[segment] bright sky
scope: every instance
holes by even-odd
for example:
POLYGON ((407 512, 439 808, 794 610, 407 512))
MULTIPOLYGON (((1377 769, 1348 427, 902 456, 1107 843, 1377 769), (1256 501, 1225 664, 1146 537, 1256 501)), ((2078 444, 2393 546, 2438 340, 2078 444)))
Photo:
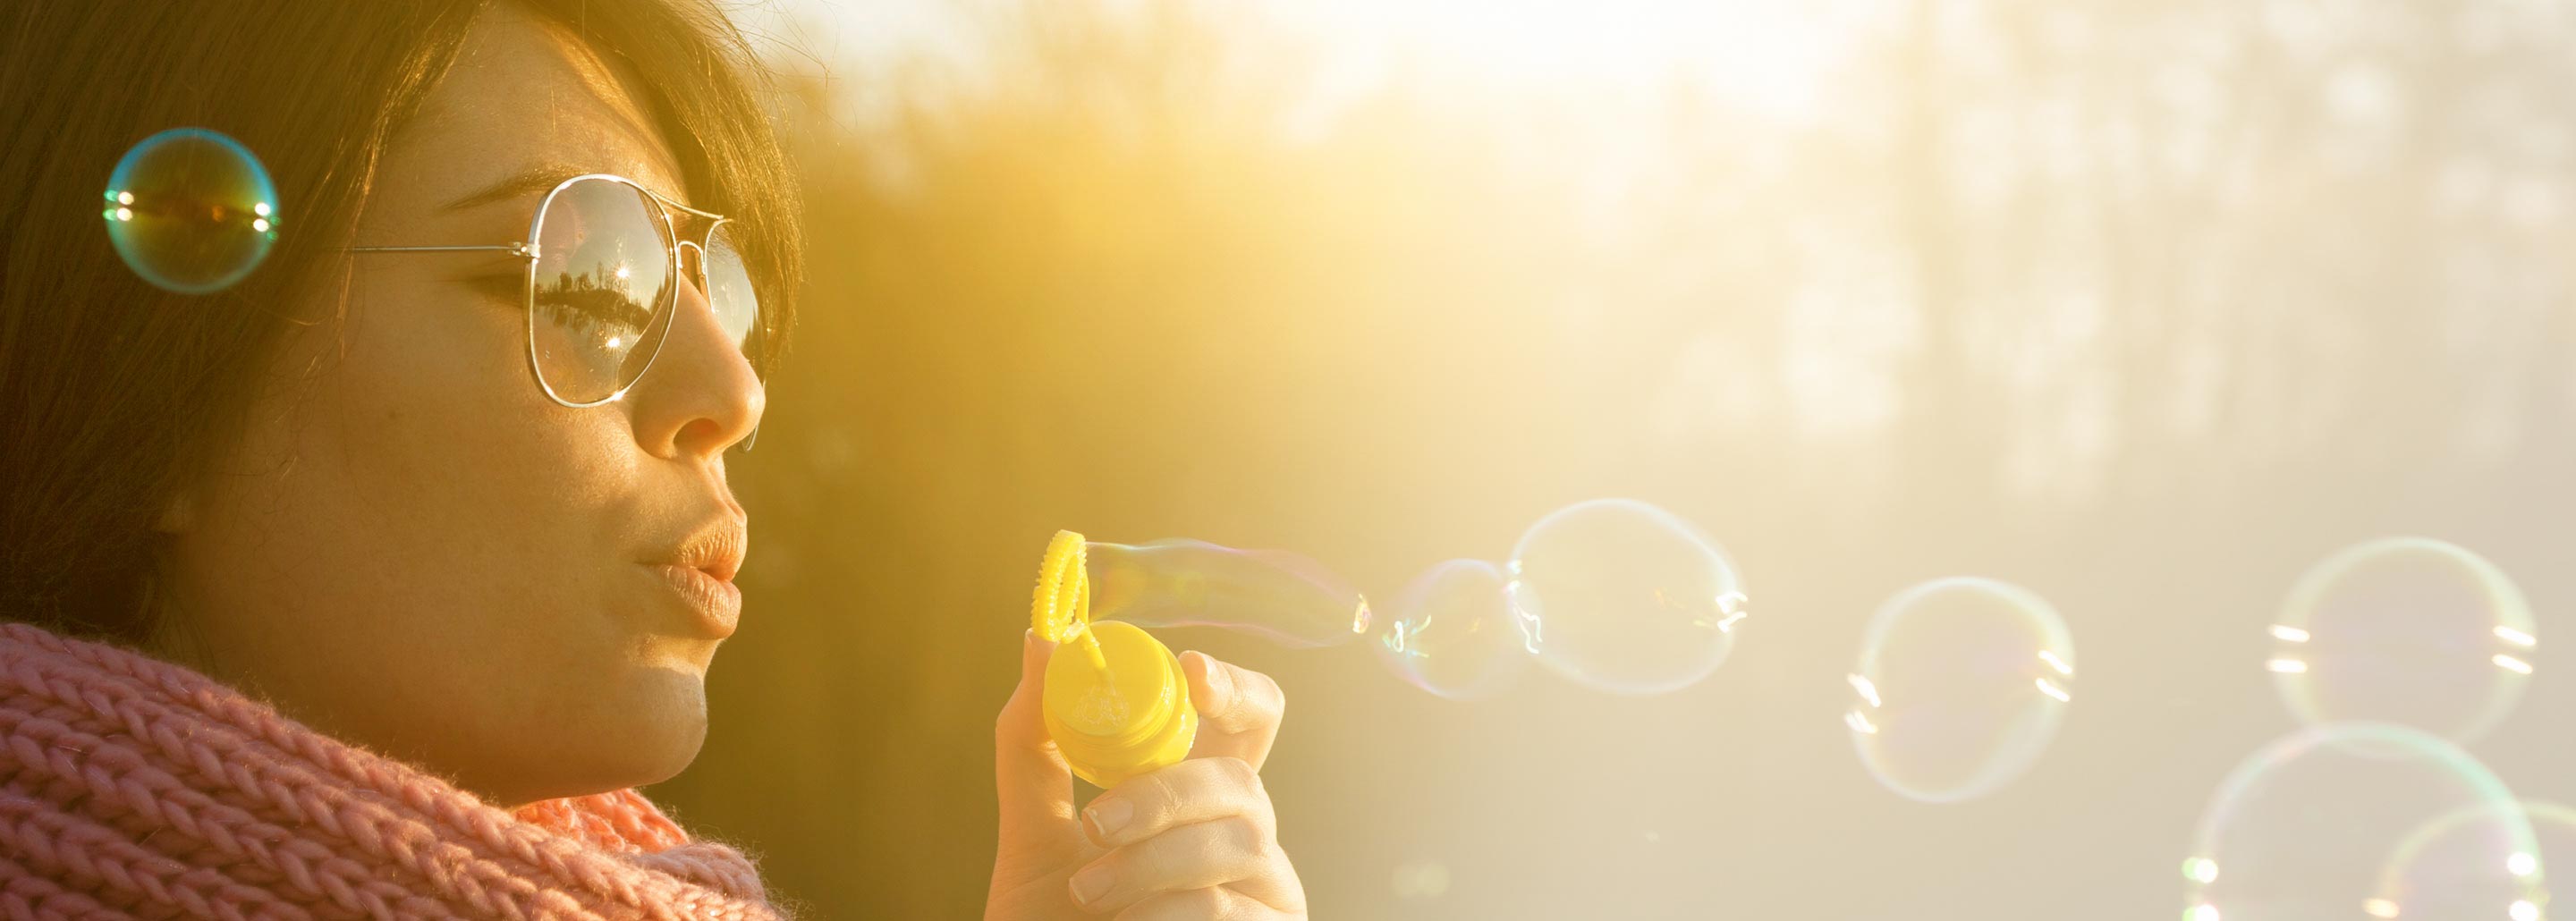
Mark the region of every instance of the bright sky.
MULTIPOLYGON (((1357 93, 1399 67, 1412 77, 1508 92, 1540 88, 1646 92, 1684 74, 1729 104, 1787 120, 1802 121, 1818 103, 1819 83, 1851 51, 1862 24, 1882 13, 1892 0, 1276 0, 1233 0, 1245 19, 1308 38, 1325 51, 1322 92, 1357 93)), ((972 42, 967 38, 968 14, 953 0, 775 0, 752 14, 858 85, 876 63, 928 54, 971 66, 972 42)))
POLYGON ((1274 18, 1320 38, 1339 53, 1380 60, 1413 60, 1432 75, 1509 90, 1532 86, 1588 86, 1608 90, 1650 90, 1684 74, 1735 104, 1777 116, 1795 118, 1815 104, 1820 81, 1850 43, 1851 25, 1833 12, 1854 4, 1773 0, 1588 0, 1581 2, 1518 0, 1274 0, 1265 4, 1274 18))

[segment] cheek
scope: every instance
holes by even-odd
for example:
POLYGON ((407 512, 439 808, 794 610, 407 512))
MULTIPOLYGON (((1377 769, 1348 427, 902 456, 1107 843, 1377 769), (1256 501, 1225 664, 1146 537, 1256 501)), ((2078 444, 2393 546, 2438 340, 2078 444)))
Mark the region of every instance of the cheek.
POLYGON ((309 338, 324 342, 291 367, 309 367, 299 404, 280 413, 285 461, 268 483, 272 558, 262 566, 344 613, 314 612, 382 632, 353 642, 405 641, 480 658, 496 667, 529 666, 537 659, 603 655, 616 641, 602 603, 613 589, 609 539, 626 463, 613 448, 623 420, 614 410, 569 410, 547 401, 528 378, 518 318, 463 294, 441 297, 388 294, 353 303, 348 323, 335 337, 326 325, 309 338))
POLYGON ((385 530, 410 534, 435 555, 462 564, 478 556, 501 560, 502 554, 472 554, 473 547, 504 549, 568 523, 560 504, 573 497, 547 488, 555 472, 580 460, 576 420, 542 398, 528 381, 519 344, 520 326, 506 313, 468 298, 392 297, 355 309, 343 337, 345 355, 317 389, 315 430, 307 448, 344 459, 336 466, 351 490, 376 496, 375 507, 356 509, 385 530))

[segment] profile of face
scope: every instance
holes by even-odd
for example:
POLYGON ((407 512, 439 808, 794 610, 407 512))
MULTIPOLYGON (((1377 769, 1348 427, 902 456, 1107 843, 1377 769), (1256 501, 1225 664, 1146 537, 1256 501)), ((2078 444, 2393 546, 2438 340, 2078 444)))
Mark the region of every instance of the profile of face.
MULTIPOLYGON (((760 380, 687 277, 658 357, 619 401, 575 409, 551 401, 530 377, 521 282, 527 261, 500 252, 355 254, 291 311, 299 330, 274 358, 241 432, 161 516, 166 545, 153 650, 262 697, 320 731, 429 768, 501 807, 650 783, 675 775, 695 757, 707 730, 703 678, 731 619, 702 615, 666 567, 690 543, 738 541, 746 518, 725 481, 724 452, 755 429, 765 402, 760 380)), ((678 202, 696 203, 632 76, 604 59, 568 28, 502 3, 476 22, 455 65, 383 155, 353 246, 498 245, 521 241, 549 185, 510 182, 531 175, 613 172, 678 202)))

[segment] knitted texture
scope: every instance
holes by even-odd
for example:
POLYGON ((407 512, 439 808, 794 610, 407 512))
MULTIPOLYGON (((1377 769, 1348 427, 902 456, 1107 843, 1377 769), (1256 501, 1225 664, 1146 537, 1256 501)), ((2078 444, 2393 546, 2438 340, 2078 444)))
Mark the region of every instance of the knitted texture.
POLYGON ((0 623, 0 917, 12 919, 536 919, 779 920, 750 859, 733 847, 695 840, 632 788, 503 810, 412 765, 321 734, 202 674, 122 647, 69 638, 31 625, 0 623))

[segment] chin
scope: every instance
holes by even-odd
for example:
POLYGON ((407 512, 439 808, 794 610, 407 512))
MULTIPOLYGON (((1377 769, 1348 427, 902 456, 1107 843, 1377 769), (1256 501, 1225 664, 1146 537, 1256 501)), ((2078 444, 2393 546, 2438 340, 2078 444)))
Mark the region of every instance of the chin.
POLYGON ((524 787, 495 797, 507 803, 593 794, 660 783, 677 775, 693 762, 704 742, 708 725, 703 685, 697 673, 669 666, 637 668, 624 683, 601 686, 613 692, 594 696, 578 708, 581 717, 560 717, 550 725, 533 731, 553 736, 550 743, 522 747, 522 757, 528 760, 513 774, 528 780, 524 787))
POLYGON ((610 760, 624 764, 626 777, 615 784, 619 787, 648 785, 672 778, 693 762, 703 745, 709 725, 703 680, 697 672, 657 666, 641 670, 634 693, 621 709, 621 716, 610 721, 616 730, 602 735, 601 744, 610 746, 610 760))

